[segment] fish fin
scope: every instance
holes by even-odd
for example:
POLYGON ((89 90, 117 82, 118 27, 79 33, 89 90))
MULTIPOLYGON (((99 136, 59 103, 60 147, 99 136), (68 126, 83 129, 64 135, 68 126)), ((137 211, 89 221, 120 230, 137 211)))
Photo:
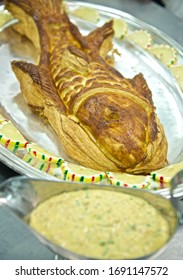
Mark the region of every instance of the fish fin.
POLYGON ((52 80, 48 74, 46 68, 29 63, 22 61, 12 61, 11 66, 12 64, 12 69, 20 83, 21 87, 21 91, 24 96, 25 99, 28 104, 37 114, 41 116, 44 109, 45 103, 46 102, 51 104, 52 103, 56 104, 56 106, 60 108, 60 111, 65 112, 65 108, 61 100, 58 95, 55 87, 52 80))
POLYGON ((5 0, 5 6, 7 9, 9 4, 13 4, 19 7, 23 10, 28 14, 32 16, 34 16, 35 19, 39 18, 40 16, 43 17, 49 15, 49 16, 52 15, 60 13, 63 13, 64 9, 63 1, 61 0, 38 0, 34 1, 30 0, 5 0))
POLYGON ((111 20, 103 25, 103 26, 98 28, 93 31, 88 35, 85 37, 87 41, 88 45, 89 48, 95 52, 99 53, 100 56, 105 59, 108 53, 113 47, 112 39, 113 39, 114 34, 113 25, 113 21, 111 20))
POLYGON ((109 165, 111 170, 119 171, 119 169, 114 162, 107 157, 106 156, 80 125, 79 123, 71 119, 64 115, 57 115, 55 119, 57 120, 57 133, 58 133, 64 148, 65 153, 71 158, 78 162, 82 165, 99 170, 108 171, 109 165))
POLYGON ((132 78, 134 79, 130 79, 130 81, 135 88, 137 92, 145 98, 153 105, 152 94, 152 93, 142 73, 140 73, 136 75, 132 78))
POLYGON ((62 56, 61 63, 62 64, 60 64, 62 68, 66 68, 77 73, 81 73, 83 74, 88 72, 89 70, 89 60, 88 56, 84 52, 73 46, 70 46, 66 48, 62 56))

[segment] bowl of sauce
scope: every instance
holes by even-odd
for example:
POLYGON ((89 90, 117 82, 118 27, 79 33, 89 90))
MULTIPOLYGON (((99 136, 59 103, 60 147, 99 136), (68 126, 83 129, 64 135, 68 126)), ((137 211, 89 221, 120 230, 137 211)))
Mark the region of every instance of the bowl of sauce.
POLYGON ((13 199, 8 195, 8 203, 10 208, 23 220, 42 243, 62 258, 67 259, 145 259, 152 258, 163 250, 168 244, 175 232, 179 224, 179 217, 175 206, 170 199, 158 194, 143 190, 115 186, 87 185, 79 183, 49 181, 17 177, 11 183, 11 179, 3 188, 6 192, 6 198, 12 187, 14 192, 13 199))

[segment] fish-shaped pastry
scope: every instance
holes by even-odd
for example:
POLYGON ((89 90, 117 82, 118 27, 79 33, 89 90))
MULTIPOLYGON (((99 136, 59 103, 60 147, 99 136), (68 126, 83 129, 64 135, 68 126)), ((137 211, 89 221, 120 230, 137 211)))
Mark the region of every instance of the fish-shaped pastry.
POLYGON ((65 10, 62 0, 5 0, 6 8, 21 22, 16 25, 16 30, 31 40, 36 47, 40 49, 40 56, 38 65, 24 61, 12 61, 12 68, 20 84, 21 91, 27 103, 38 115, 49 123, 58 136, 66 154, 75 161, 84 166, 105 171, 126 172, 136 174, 142 173, 147 174, 153 170, 161 168, 167 164, 167 152, 168 148, 167 141, 163 127, 156 113, 156 109, 153 103, 152 94, 142 74, 138 74, 132 79, 128 79, 107 63, 106 56, 112 47, 113 31, 113 22, 109 21, 86 36, 82 35, 76 25, 71 22, 65 10))

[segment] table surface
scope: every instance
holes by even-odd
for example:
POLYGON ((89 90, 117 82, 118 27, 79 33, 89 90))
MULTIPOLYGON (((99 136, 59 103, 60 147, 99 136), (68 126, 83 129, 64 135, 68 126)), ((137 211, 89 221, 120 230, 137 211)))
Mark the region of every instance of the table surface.
MULTIPOLYGON (((11 211, 2 205, 0 208, 0 259, 3 260, 13 259, 11 260, 22 259, 32 260, 49 259, 54 259, 54 254, 46 248, 28 231, 26 226, 10 212, 11 211)), ((111 7, 127 12, 140 19, 150 24, 171 36, 176 41, 183 46, 183 20, 175 16, 165 9, 153 2, 149 1, 146 2, 134 0, 115 0, 111 1, 107 0, 97 0, 93 1, 82 1, 85 2, 89 2, 111 7)), ((168 246, 156 259, 175 259, 183 260, 183 225, 178 230, 168 246)), ((0 183, 9 178, 19 175, 18 173, 6 166, 0 161, 0 183)))

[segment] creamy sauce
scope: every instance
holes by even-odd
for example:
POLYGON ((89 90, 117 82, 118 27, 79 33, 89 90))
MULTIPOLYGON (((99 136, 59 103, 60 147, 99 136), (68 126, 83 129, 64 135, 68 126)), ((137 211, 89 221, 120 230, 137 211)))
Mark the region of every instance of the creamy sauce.
POLYGON ((54 243, 78 254, 92 258, 105 259, 127 259, 140 257, 152 253, 164 245, 169 238, 169 228, 168 223, 158 211, 146 201, 138 197, 119 192, 99 190, 98 189, 92 190, 87 189, 63 193, 48 200, 38 206, 32 213, 30 219, 30 226, 54 243))

